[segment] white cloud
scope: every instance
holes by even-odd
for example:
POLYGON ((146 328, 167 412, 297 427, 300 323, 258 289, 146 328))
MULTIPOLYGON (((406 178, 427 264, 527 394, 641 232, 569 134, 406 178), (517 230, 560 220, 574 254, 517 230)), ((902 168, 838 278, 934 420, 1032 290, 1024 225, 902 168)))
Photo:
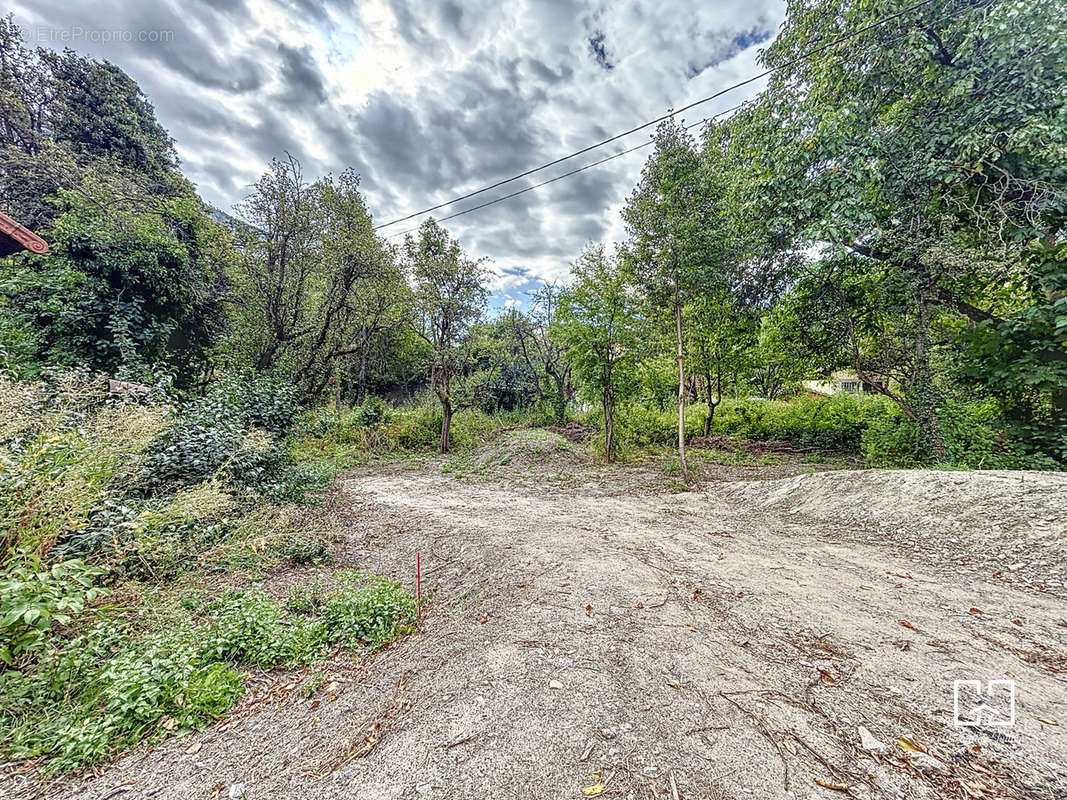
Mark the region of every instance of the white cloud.
MULTIPOLYGON (((15 21, 30 29, 94 30, 103 27, 132 31, 132 42, 67 41, 75 49, 120 65, 138 81, 177 143, 184 170, 208 201, 226 209, 241 199, 269 159, 287 149, 302 160, 308 178, 350 166, 360 172, 370 208, 380 223, 441 202, 605 138, 757 72, 758 41, 776 31, 786 8, 781 0, 629 0, 609 3, 574 0, 520 0, 505 4, 489 1, 364 0, 319 4, 304 0, 233 0, 199 3, 82 0, 75 8, 66 0, 16 0, 15 21), (137 30, 172 30, 169 43, 140 43, 137 30)), ((624 234, 618 212, 638 177, 646 149, 445 224, 475 256, 492 258, 498 276, 493 287, 500 292, 563 276, 587 239, 618 240, 624 234)), ((529 182, 542 180, 646 140, 648 130, 530 177, 529 182)), ((760 87, 752 85, 684 114, 689 123, 753 96, 760 87)), ((524 186, 518 182, 435 213, 440 217, 524 186)))

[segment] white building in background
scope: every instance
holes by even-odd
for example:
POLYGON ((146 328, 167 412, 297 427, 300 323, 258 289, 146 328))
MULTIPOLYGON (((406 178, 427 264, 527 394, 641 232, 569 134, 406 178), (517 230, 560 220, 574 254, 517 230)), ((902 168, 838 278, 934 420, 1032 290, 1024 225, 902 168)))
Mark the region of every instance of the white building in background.
POLYGON ((828 379, 820 380, 802 380, 802 385, 805 390, 819 395, 830 396, 842 393, 861 394, 877 391, 876 386, 886 387, 889 381, 883 376, 868 376, 865 382, 855 372, 844 370, 833 371, 828 379))

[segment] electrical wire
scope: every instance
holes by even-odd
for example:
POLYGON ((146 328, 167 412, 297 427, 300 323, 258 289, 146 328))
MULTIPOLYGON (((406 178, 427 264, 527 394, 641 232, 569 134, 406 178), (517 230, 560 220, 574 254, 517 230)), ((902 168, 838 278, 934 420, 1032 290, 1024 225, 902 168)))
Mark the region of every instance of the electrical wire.
MULTIPOLYGON (((650 140, 642 143, 549 179, 522 189, 441 218, 438 222, 443 222, 517 196, 607 162, 651 145, 654 141, 650 140)), ((742 103, 731 108, 683 127, 686 131, 707 122, 742 108, 742 103)), ((417 231, 417 226, 400 232, 386 235, 386 240, 417 231)))
MULTIPOLYGON (((465 200, 543 170, 657 124, 695 107, 782 70, 788 68, 841 43, 861 35, 933 2, 933 0, 921 0, 866 26, 805 52, 782 64, 764 71, 642 124, 536 167, 468 193, 438 204, 376 226, 373 230, 379 230, 465 200)), ((508 196, 515 196, 524 192, 517 192, 508 196)), ((570 175, 583 170, 573 170, 570 175)), ((492 204, 487 202, 479 207, 492 204)), ((597 163, 604 163, 609 158, 597 163)))

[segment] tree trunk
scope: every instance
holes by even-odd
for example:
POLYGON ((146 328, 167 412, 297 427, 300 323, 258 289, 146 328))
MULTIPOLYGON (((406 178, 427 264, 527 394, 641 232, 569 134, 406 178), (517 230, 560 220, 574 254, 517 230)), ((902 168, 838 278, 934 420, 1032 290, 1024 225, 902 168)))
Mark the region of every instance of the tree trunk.
POLYGON ((604 452, 605 459, 609 462, 613 460, 614 418, 614 407, 613 398, 609 390, 604 390, 602 401, 604 413, 605 429, 604 452))
POLYGON ((357 402, 362 403, 366 398, 366 370, 368 343, 369 337, 364 335, 360 349, 360 354, 359 367, 357 379, 357 402))
POLYGON ((681 471, 684 479, 688 476, 685 447, 685 380, 682 317, 682 311, 679 282, 676 275, 674 285, 674 302, 678 371, 678 448, 681 471))
POLYGON ((563 378, 557 375, 553 377, 556 387, 556 393, 552 402, 556 424, 563 425, 566 421, 566 411, 567 401, 565 389, 565 382, 563 378))
POLYGON ((450 396, 447 394, 442 394, 440 398, 442 405, 442 420, 440 442, 440 453, 447 454, 450 449, 450 429, 453 412, 450 396))
POLYGON ((704 424, 703 436, 708 438, 711 434, 711 430, 714 416, 717 406, 721 400, 721 393, 719 400, 713 400, 713 380, 710 372, 705 372, 705 376, 708 409, 708 413, 705 419, 704 424))
POLYGON ((927 451, 937 461, 945 460, 947 448, 939 427, 936 411, 936 404, 928 349, 929 343, 929 329, 928 310, 924 295, 924 289, 919 287, 916 299, 917 305, 918 327, 915 345, 915 365, 914 382, 917 410, 917 419, 927 451))

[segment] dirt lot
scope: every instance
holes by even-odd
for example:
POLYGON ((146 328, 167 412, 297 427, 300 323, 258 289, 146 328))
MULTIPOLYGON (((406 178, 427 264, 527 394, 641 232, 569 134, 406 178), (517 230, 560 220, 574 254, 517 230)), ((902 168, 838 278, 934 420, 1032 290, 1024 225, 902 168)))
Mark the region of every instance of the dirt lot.
MULTIPOLYGON (((1067 476, 1035 473, 833 471, 804 474, 777 466, 745 473, 718 467, 693 491, 670 493, 640 470, 589 466, 574 448, 547 439, 488 448, 473 455, 359 470, 348 475, 334 507, 351 531, 340 560, 411 582, 418 548, 429 598, 420 632, 363 661, 336 659, 322 670, 260 676, 253 692, 227 720, 196 735, 129 756, 88 781, 52 785, 48 796, 104 800, 212 798, 663 798, 1067 798, 1067 476), (1015 682, 1015 723, 1009 727, 955 727, 952 683, 965 679, 1015 682)), ((961 710, 970 711, 974 698, 964 692, 961 710)))

